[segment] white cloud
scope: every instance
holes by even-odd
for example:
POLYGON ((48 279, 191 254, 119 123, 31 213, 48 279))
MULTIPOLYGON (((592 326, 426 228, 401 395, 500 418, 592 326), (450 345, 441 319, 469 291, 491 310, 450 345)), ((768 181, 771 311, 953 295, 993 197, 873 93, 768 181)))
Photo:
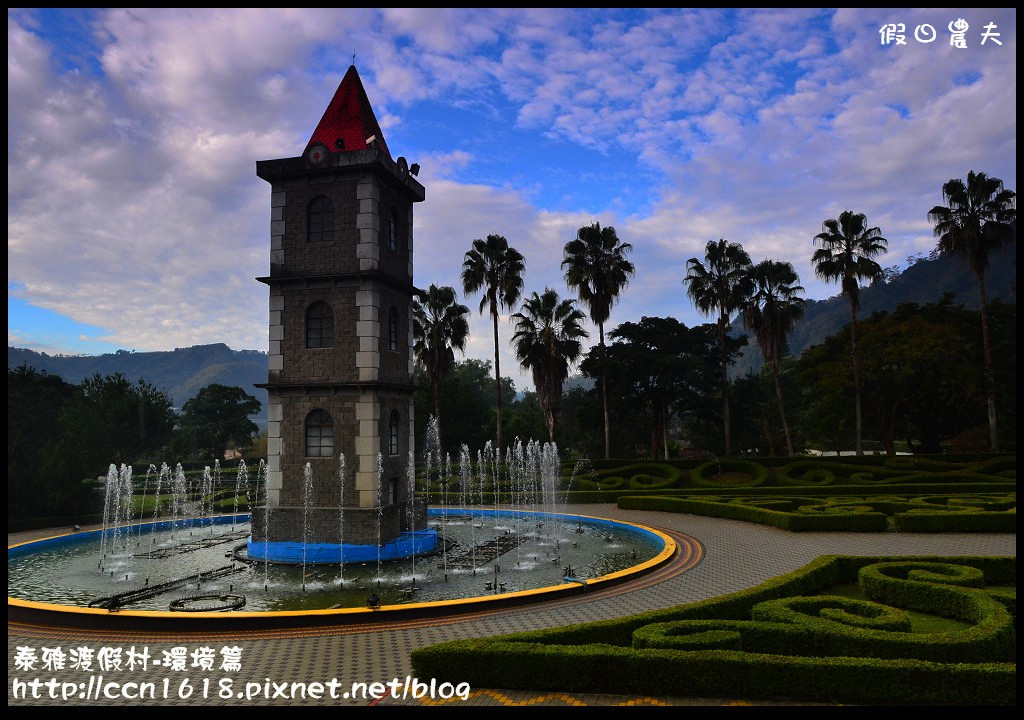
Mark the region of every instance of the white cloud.
MULTIPOLYGON (((1007 10, 959 10, 975 30, 997 21, 1005 45, 957 51, 941 44, 881 48, 876 29, 885 21, 940 23, 945 11, 838 10, 662 11, 635 13, 555 9, 519 10, 122 10, 101 11, 94 29, 101 71, 63 66, 63 48, 48 46, 31 11, 8 13, 9 280, 17 296, 81 322, 111 328, 110 342, 145 350, 223 341, 235 347, 266 348, 266 291, 251 279, 267 268, 268 188, 253 175, 253 160, 298 154, 354 53, 383 128, 406 130, 412 112, 430 102, 478 117, 480 136, 497 122, 557 139, 559 147, 584 148, 649 172, 633 195, 610 191, 608 207, 588 201, 586 187, 624 182, 594 177, 584 163, 562 167, 559 181, 576 179, 579 191, 551 193, 541 168, 511 167, 495 176, 527 178, 513 185, 483 184, 472 173, 479 157, 463 148, 435 150, 420 159, 428 201, 416 209, 416 283, 458 285, 461 260, 472 239, 497 231, 527 256, 526 292, 550 285, 563 293, 560 250, 580 226, 598 220, 632 243, 638 272, 608 325, 645 314, 673 314, 689 324, 699 321, 680 286, 685 260, 719 237, 742 243, 755 258, 770 256, 793 261, 812 297, 835 293, 814 278, 809 265, 812 238, 823 220, 849 208, 864 213, 891 241, 887 265, 935 244, 924 214, 938 201, 940 184, 973 168, 1002 178, 1015 190, 1015 13, 1007 10)), ((470 355, 489 358, 493 351, 489 319, 474 314, 470 355)), ((515 368, 504 323, 502 368, 515 368)))

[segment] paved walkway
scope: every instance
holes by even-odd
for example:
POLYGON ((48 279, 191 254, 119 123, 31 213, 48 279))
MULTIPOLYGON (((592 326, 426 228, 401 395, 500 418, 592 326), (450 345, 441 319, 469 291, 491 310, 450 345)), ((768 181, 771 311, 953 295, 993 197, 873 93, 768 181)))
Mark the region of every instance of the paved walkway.
MULTIPOLYGON (((789 572, 824 554, 886 555, 1016 555, 1016 534, 793 533, 755 524, 681 514, 619 509, 613 505, 572 505, 571 512, 631 521, 694 537, 705 547, 701 564, 682 574, 612 595, 502 609, 481 616, 414 620, 380 627, 357 626, 286 631, 245 639, 211 635, 45 629, 9 623, 9 704, 68 704, 60 699, 49 700, 46 687, 39 688, 40 700, 12 696, 13 681, 56 678, 58 683, 87 682, 91 672, 71 669, 45 671, 41 659, 32 671, 16 670, 14 662, 18 646, 32 647, 41 658, 43 647, 80 648, 122 647, 124 658, 130 646, 147 648, 152 658, 164 658, 163 651, 182 645, 191 653, 206 645, 218 652, 214 669, 177 671, 151 666, 145 673, 124 671, 107 673, 106 681, 155 683, 156 701, 163 705, 237 705, 409 704, 552 705, 677 704, 690 705, 773 704, 759 701, 686 697, 686 688, 681 684, 678 698, 649 698, 528 692, 473 688, 467 701, 457 696, 430 700, 372 698, 370 686, 346 699, 290 698, 291 684, 337 681, 336 693, 350 692, 352 682, 373 683, 399 678, 398 694, 404 690, 406 675, 411 675, 410 650, 451 639, 481 637, 608 618, 700 600, 751 587, 771 577, 789 572), (241 671, 220 670, 222 647, 242 647, 241 671), (179 688, 187 677, 192 695, 181 699, 179 688), (227 698, 220 697, 222 678, 231 680, 227 698), (252 698, 238 700, 238 691, 250 691, 252 698)), ((154 704, 148 701, 88 696, 84 685, 76 699, 70 686, 65 687, 75 704, 129 705, 154 704)), ((9 544, 30 539, 30 533, 9 534, 9 544)))

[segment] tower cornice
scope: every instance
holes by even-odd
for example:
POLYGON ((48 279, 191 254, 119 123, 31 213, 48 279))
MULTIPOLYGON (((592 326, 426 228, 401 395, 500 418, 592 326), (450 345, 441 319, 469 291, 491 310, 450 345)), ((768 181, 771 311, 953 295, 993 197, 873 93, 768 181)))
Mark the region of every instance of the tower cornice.
POLYGON ((378 149, 369 148, 359 151, 326 155, 320 164, 314 164, 307 156, 256 161, 256 175, 276 187, 286 188, 290 185, 303 185, 312 182, 328 182, 349 177, 358 172, 373 172, 386 180, 412 202, 422 202, 425 198, 425 189, 408 170, 378 149))

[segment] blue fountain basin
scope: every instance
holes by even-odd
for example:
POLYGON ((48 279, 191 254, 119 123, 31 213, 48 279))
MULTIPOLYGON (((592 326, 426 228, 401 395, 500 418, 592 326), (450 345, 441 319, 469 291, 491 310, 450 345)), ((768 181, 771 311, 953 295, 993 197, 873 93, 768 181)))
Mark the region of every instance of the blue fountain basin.
POLYGON ((317 564, 362 563, 394 560, 434 552, 438 546, 438 534, 434 529, 402 533, 397 539, 380 546, 355 544, 284 542, 266 542, 248 541, 248 556, 253 559, 277 563, 300 564, 317 564))

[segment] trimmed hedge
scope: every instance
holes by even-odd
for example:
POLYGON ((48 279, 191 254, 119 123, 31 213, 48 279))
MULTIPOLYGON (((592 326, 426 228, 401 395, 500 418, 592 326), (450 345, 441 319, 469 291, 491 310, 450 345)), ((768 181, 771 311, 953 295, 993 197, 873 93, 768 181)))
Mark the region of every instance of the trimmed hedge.
MULTIPOLYGON (((965 486, 954 484, 893 485, 883 488, 887 494, 897 493, 904 494, 926 493, 931 494, 964 492, 974 496, 980 493, 995 493, 1006 494, 1006 484, 973 484, 965 486)), ((794 496, 813 496, 838 497, 846 493, 854 497, 862 497, 866 488, 852 486, 794 487, 758 486, 755 491, 757 496, 772 496, 783 498, 794 496)), ((644 491, 626 490, 587 490, 583 491, 570 491, 558 494, 569 504, 617 502, 620 497, 645 497, 644 491)), ((655 497, 750 496, 752 491, 747 488, 723 488, 662 489, 646 494, 655 497)), ((495 493, 488 491, 483 494, 483 503, 480 502, 480 492, 474 492, 468 500, 468 504, 495 505, 495 493)), ((431 504, 441 504, 444 493, 432 492, 424 494, 431 504)), ((460 493, 447 493, 446 504, 455 506, 462 502, 460 493)), ((499 502, 512 502, 512 497, 508 492, 501 492, 499 502)), ((527 500, 531 502, 540 502, 539 494, 528 495, 527 500)), ((515 498, 522 500, 522 495, 518 492, 515 498)))
POLYGON ((876 485, 937 482, 980 483, 1002 482, 1015 483, 1015 477, 1007 477, 999 473, 1015 467, 1015 458, 996 458, 983 463, 962 464, 912 458, 898 458, 888 458, 884 466, 867 469, 862 465, 845 462, 825 462, 818 460, 801 460, 784 465, 775 471, 776 484, 787 486, 860 485, 876 485))
POLYGON ((992 598, 1004 606, 1011 615, 1015 617, 1016 613, 1016 595, 1015 588, 990 588, 986 591, 992 598))
POLYGON ((986 662, 993 658, 1009 658, 1013 651, 1013 622, 1005 608, 979 591, 950 614, 960 611, 971 619, 981 615, 972 628, 955 632, 916 634, 911 632, 911 619, 902 609, 872 602, 835 596, 793 597, 761 602, 751 610, 752 620, 685 620, 647 626, 634 632, 633 648, 654 647, 696 650, 701 649, 726 649, 775 655, 825 657, 872 657, 882 659, 913 659, 940 662, 986 662))
POLYGON ((848 484, 852 482, 851 476, 858 475, 864 477, 880 475, 884 477, 895 478, 907 474, 894 471, 886 470, 880 467, 869 471, 864 470, 863 465, 854 465, 844 462, 823 462, 819 460, 801 460, 784 465, 776 470, 775 477, 777 484, 785 486, 816 486, 831 485, 837 482, 848 484))
POLYGON ((895 529, 901 532, 991 532, 1016 533, 1016 514, 1013 510, 1008 512, 944 512, 934 513, 915 511, 904 513, 896 513, 894 517, 895 529))
POLYGON ((1012 618, 1001 603, 981 590, 910 578, 914 569, 937 574, 939 580, 979 571, 990 585, 1015 584, 1016 558, 895 558, 828 556, 751 589, 692 604, 611 620, 483 639, 454 641, 412 651, 412 665, 418 675, 482 686, 580 692, 788 697, 824 702, 881 703, 1016 704, 1016 688, 1012 618), (852 582, 864 574, 883 577, 880 586, 907 586, 890 592, 891 604, 908 603, 905 607, 938 609, 975 624, 961 632, 917 634, 866 627, 871 624, 903 627, 901 610, 876 606, 883 591, 873 590, 872 602, 814 596, 835 585, 852 582), (953 566, 968 566, 969 570, 951 571, 953 566), (907 580, 897 577, 906 568, 907 580), (917 583, 931 586, 922 592, 917 583))
POLYGON ((900 702, 981 705, 988 704, 1015 705, 1016 666, 1008 663, 949 664, 915 660, 880 660, 840 657, 818 658, 747 653, 727 650, 686 651, 591 645, 564 648, 513 642, 465 640, 452 643, 428 656, 421 650, 413 651, 413 666, 418 675, 451 682, 468 682, 478 686, 551 691, 656 695, 679 694, 740 696, 749 698, 786 696, 817 702, 882 703, 900 702))
POLYGON ((684 471, 670 464, 659 462, 635 463, 625 464, 602 469, 595 469, 585 473, 562 478, 563 484, 582 490, 612 490, 624 487, 634 490, 647 490, 668 487, 678 484, 684 471))
POLYGON ((764 524, 791 531, 849 531, 872 532, 887 530, 887 516, 879 513, 860 512, 845 514, 816 514, 787 512, 744 504, 720 503, 706 498, 628 497, 619 498, 618 507, 625 509, 633 509, 688 513, 764 524))
MULTIPOLYGON (((730 495, 735 496, 817 496, 834 497, 843 496, 864 497, 865 493, 870 493, 874 496, 889 495, 933 495, 957 493, 974 496, 981 494, 1006 494, 1009 489, 1012 493, 1015 488, 1002 483, 989 483, 969 484, 947 483, 909 484, 886 485, 875 489, 863 486, 847 485, 787 487, 779 486, 759 486, 754 489, 729 487, 711 488, 672 489, 660 490, 650 495, 672 496, 730 495)), ((639 494, 634 492, 622 491, 618 496, 639 494)), ((569 498, 573 497, 573 493, 569 493, 569 498)))
POLYGON ((980 510, 993 511, 1004 511, 1015 509, 1015 493, 999 497, 975 494, 971 495, 953 495, 921 496, 910 498, 908 511, 915 512, 928 511, 932 512, 941 511, 976 512, 980 510))
POLYGON ((691 483, 696 487, 709 487, 713 488, 730 487, 754 487, 764 484, 768 478, 768 471, 762 464, 747 460, 737 459, 711 460, 694 469, 691 474, 691 483), (715 478, 727 473, 738 473, 752 476, 749 481, 741 483, 732 483, 720 482, 715 478))
MULTIPOLYGON (((933 455, 900 455, 891 457, 883 454, 868 454, 861 456, 839 456, 831 455, 803 456, 803 459, 826 462, 838 462, 853 465, 884 467, 889 460, 926 464, 930 462, 948 463, 959 465, 983 464, 992 461, 1010 462, 1014 466, 1016 456, 1015 452, 982 452, 980 453, 953 453, 933 455)), ((683 469, 692 469, 706 462, 709 457, 704 457, 643 460, 667 464, 683 469)), ((606 459, 587 459, 593 469, 611 469, 638 462, 636 459, 622 458, 606 459)), ((763 456, 749 455, 741 458, 770 467, 778 466, 791 462, 790 458, 777 456, 763 456)), ((579 461, 563 461, 562 466, 567 469, 566 475, 577 465, 579 461)))
MULTIPOLYGON (((826 492, 830 495, 865 492, 867 487, 884 486, 887 492, 944 493, 955 492, 963 486, 967 492, 1004 492, 1015 487, 1016 455, 977 456, 965 455, 930 458, 917 456, 890 458, 875 456, 833 458, 804 458, 796 461, 780 458, 743 458, 668 460, 604 460, 562 464, 558 491, 565 492, 569 502, 612 502, 623 492, 644 492, 698 494, 717 491, 744 492, 747 487, 758 487, 765 491, 826 492), (717 480, 716 475, 738 473, 749 476, 749 480, 740 484, 717 480)), ((420 479, 430 493, 460 494, 458 464, 453 464, 450 482, 440 483, 437 469, 432 472, 430 482, 420 479)), ((483 488, 485 493, 499 492, 509 497, 511 486, 503 480, 497 489, 490 478, 483 488)), ((469 490, 477 496, 480 488, 476 484, 469 490)), ((498 468, 504 474, 508 468, 498 468)))
POLYGON ((891 496, 844 497, 751 497, 709 496, 691 497, 626 495, 618 499, 619 508, 686 513, 758 523, 792 531, 845 531, 874 532, 888 530, 888 516, 893 516, 895 530, 906 532, 1011 532, 1015 531, 1015 495, 1002 495, 988 498, 975 495, 964 498, 954 496, 926 497, 927 503, 915 504, 921 498, 891 496), (1014 506, 1009 512, 983 511, 985 507, 1003 508, 1007 505, 1014 506), (940 511, 940 507, 953 507, 951 511, 940 511))

